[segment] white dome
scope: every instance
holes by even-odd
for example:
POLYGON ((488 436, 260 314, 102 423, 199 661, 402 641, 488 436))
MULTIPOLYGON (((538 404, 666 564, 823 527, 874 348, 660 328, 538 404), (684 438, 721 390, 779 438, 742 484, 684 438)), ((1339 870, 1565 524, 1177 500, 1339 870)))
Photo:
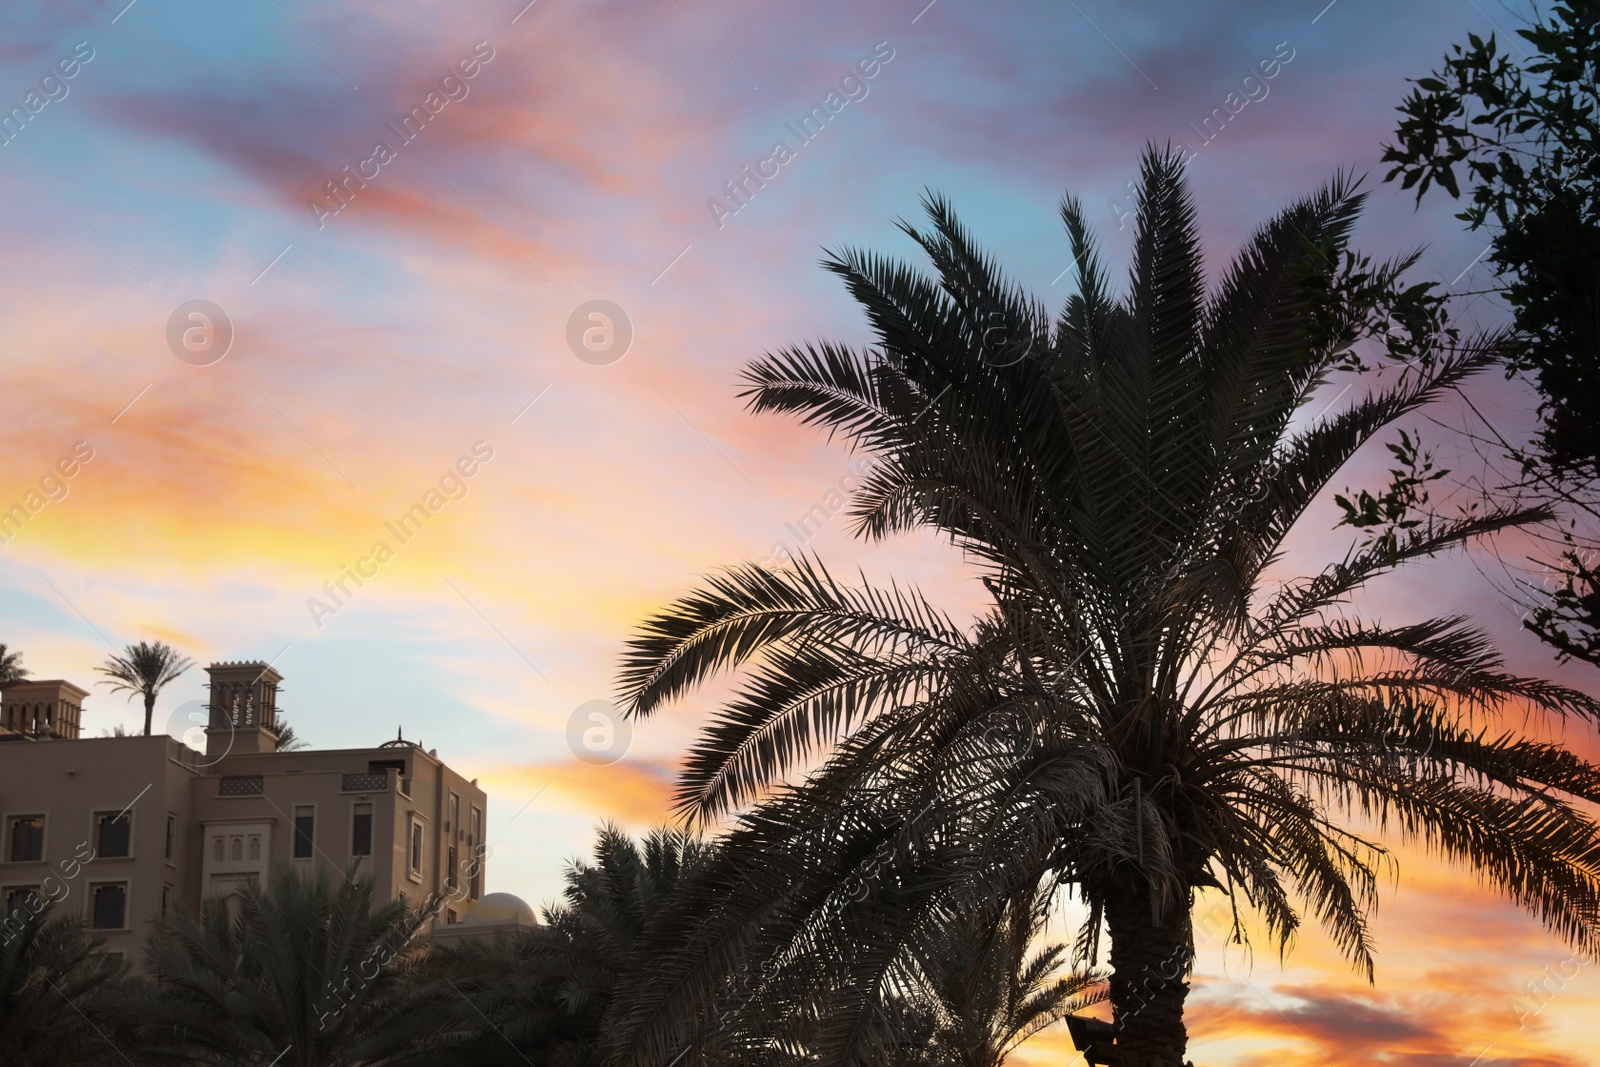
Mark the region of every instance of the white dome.
POLYGON ((479 924, 516 923, 530 927, 538 924, 533 909, 519 897, 511 893, 497 892, 487 894, 474 902, 469 906, 462 920, 462 924, 479 924))

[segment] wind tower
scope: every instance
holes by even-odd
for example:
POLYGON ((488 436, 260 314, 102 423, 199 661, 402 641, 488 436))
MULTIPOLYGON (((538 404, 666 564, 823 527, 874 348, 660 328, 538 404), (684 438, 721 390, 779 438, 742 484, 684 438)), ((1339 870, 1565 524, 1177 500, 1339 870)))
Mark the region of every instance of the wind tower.
POLYGON ((208 725, 206 729, 206 753, 210 757, 275 751, 277 743, 277 695, 282 676, 267 663, 258 661, 217 662, 207 668, 209 679, 208 725))

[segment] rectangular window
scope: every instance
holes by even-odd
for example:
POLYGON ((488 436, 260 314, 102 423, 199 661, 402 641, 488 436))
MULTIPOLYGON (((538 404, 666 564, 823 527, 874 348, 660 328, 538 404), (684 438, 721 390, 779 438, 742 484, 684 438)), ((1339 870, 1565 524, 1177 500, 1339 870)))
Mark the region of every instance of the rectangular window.
POLYGON ((446 909, 445 915, 447 925, 453 925, 458 921, 456 912, 452 909, 446 909))
POLYGON ((483 842, 483 816, 481 810, 474 806, 470 810, 471 828, 468 840, 468 852, 472 859, 472 864, 469 876, 469 895, 473 900, 483 895, 483 870, 486 851, 483 842))
POLYGON ((312 809, 304 807, 295 808, 295 835, 293 853, 294 859, 303 859, 312 858, 313 852, 314 816, 312 809))
POLYGON ((40 900, 38 891, 36 887, 11 887, 6 892, 6 914, 10 916, 19 913, 33 910, 39 906, 40 900))
POLYGON ((420 874, 422 870, 423 842, 423 828, 421 823, 413 819, 411 827, 410 856, 410 871, 420 874))
POLYGON ((457 847, 451 844, 447 851, 447 865, 445 881, 447 888, 454 889, 457 885, 457 847))
POLYGON ((354 810, 352 832, 352 856, 370 856, 372 852, 372 805, 358 804, 354 810))
POLYGON ((161 915, 167 915, 171 906, 172 889, 172 885, 163 885, 161 897, 161 915))
POLYGON ((462 829, 460 823, 459 811, 460 803, 457 794, 451 793, 449 797, 445 830, 447 834, 453 833, 459 838, 462 829))
POLYGON ((171 861, 175 860, 175 845, 177 816, 169 813, 166 820, 164 855, 166 860, 171 861))
POLYGON ((131 814, 125 811, 120 813, 112 812, 96 813, 95 819, 97 828, 98 842, 96 852, 99 857, 119 858, 130 856, 131 832, 131 814))
POLYGON ((125 884, 107 884, 93 887, 92 924, 93 928, 107 930, 121 930, 125 925, 127 890, 125 884))
POLYGON ((15 817, 11 822, 9 859, 13 862, 28 862, 41 860, 43 856, 44 818, 41 814, 15 817))

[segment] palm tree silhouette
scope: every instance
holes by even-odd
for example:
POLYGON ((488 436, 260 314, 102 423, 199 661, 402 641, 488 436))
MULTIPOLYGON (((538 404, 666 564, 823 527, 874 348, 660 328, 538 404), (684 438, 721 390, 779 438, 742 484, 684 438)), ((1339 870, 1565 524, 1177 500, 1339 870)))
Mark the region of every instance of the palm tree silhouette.
POLYGON ((962 935, 934 945, 920 968, 920 980, 907 990, 900 1029, 910 1039, 893 1059, 905 1067, 1002 1067, 1011 1052, 1033 1036, 1067 1017, 1105 999, 1102 974, 1081 970, 1062 972, 1069 960, 1069 946, 1057 943, 1039 944, 1046 928, 1054 886, 1047 884, 1008 903, 996 923, 972 922, 962 935))
POLYGON ((126 965, 102 951, 104 940, 94 937, 82 916, 50 917, 51 906, 36 898, 4 916, 5 937, 0 942, 0 1060, 15 1067, 44 1067, 65 1062, 100 1062, 97 1057, 111 1054, 113 1047, 86 1022, 85 1009, 92 1013, 113 990, 126 965))
POLYGON ((151 736, 154 704, 159 692, 193 665, 192 661, 180 655, 170 646, 158 641, 152 644, 143 642, 127 646, 124 655, 111 655, 98 671, 111 680, 99 684, 112 685, 112 692, 127 691, 132 699, 136 694, 144 699, 144 736, 151 736))
POLYGON ((413 1055, 429 1063, 423 1051, 450 1019, 443 985, 418 976, 425 916, 397 900, 376 908, 370 879, 331 876, 326 870, 301 875, 280 862, 272 870, 270 891, 252 881, 241 884, 235 896, 207 899, 198 918, 175 911, 157 918, 146 945, 145 960, 151 983, 128 992, 123 1010, 131 1043, 160 1062, 269 1063, 307 1067, 404 1062, 413 1055))
POLYGON ((292 725, 287 722, 281 714, 276 719, 276 741, 273 749, 280 752, 301 750, 309 746, 309 742, 298 737, 292 725))
POLYGON ((8 685, 25 679, 28 675, 27 669, 22 666, 22 652, 10 652, 5 644, 0 643, 0 686, 8 685))
POLYGON ((1195 215, 1179 158, 1152 150, 1144 157, 1129 294, 1113 295, 1078 201, 1062 204, 1078 289, 1055 317, 1001 274, 939 198, 927 200, 931 231, 904 227, 936 267, 936 279, 873 253, 833 253, 826 263, 864 308, 875 336, 870 349, 825 342, 760 358, 745 371, 751 409, 795 414, 875 456, 852 512, 858 535, 874 539, 922 526, 949 537, 978 571, 991 600, 980 619, 961 625, 909 589, 845 585, 811 557, 784 569, 737 566, 647 620, 631 644, 620 683, 628 713, 644 718, 724 668, 746 676, 702 733, 680 777, 679 810, 699 823, 739 815, 679 924, 687 950, 660 963, 619 1029, 615 1060, 663 1067, 742 959, 774 966, 770 997, 834 1005, 807 1046, 821 1063, 857 1062, 884 1046, 893 989, 930 949, 1050 875, 1090 908, 1076 947, 1092 960, 1109 939, 1110 991, 1122 1064, 1181 1065, 1195 893, 1211 889, 1263 917, 1269 936, 1286 949, 1308 909, 1370 981, 1374 962, 1368 920, 1391 841, 1410 842, 1473 871, 1584 951, 1600 948, 1600 837, 1578 802, 1600 800, 1600 769, 1560 745, 1517 733, 1600 714, 1589 695, 1506 672, 1490 639, 1461 616, 1381 625, 1343 606, 1373 578, 1546 514, 1506 510, 1423 524, 1347 553, 1311 576, 1280 580, 1284 541, 1358 447, 1496 360, 1505 335, 1459 336, 1422 322, 1415 340, 1422 357, 1343 410, 1305 417, 1316 390, 1395 320, 1405 259, 1372 271, 1347 245, 1364 196, 1342 176, 1265 224, 1208 294, 1195 215))
POLYGON ((500 942, 472 942, 436 952, 444 972, 461 992, 459 1030, 477 1035, 454 1050, 457 1059, 439 1062, 510 1065, 534 1061, 566 1067, 598 1067, 605 1058, 613 1021, 628 1010, 628 989, 649 981, 658 949, 649 936, 657 919, 708 853, 709 845, 669 829, 653 831, 639 843, 609 823, 599 831, 594 861, 574 861, 566 871, 562 902, 543 911, 543 923, 534 930, 500 942))

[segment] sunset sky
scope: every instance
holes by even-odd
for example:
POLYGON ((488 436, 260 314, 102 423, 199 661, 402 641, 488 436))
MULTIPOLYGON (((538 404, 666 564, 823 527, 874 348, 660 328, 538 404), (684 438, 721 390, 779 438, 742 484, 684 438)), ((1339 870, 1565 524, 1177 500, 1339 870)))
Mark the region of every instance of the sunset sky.
MULTIPOLYGON (((574 710, 612 695, 621 645, 637 622, 712 569, 798 545, 790 527, 850 484, 852 456, 809 428, 745 412, 735 390, 740 366, 779 345, 824 337, 863 343, 865 322, 817 259, 849 244, 914 258, 890 220, 915 217, 923 190, 940 190, 1023 285, 1054 306, 1075 281, 1056 209, 1065 190, 1081 195, 1119 272, 1126 261, 1129 183, 1146 141, 1184 143, 1213 269, 1274 209, 1345 168, 1367 174, 1372 196, 1357 242, 1379 257, 1427 244, 1419 277, 1481 289, 1483 244, 1439 201, 1416 211, 1378 163, 1408 77, 1423 76, 1452 42, 1513 25, 1505 6, 1480 0, 980 3, 975 0, 528 2, 62 0, 0 12, 0 104, 31 114, 0 138, 0 378, 5 416, 0 511, 34 496, 38 512, 0 548, 0 637, 35 675, 88 683, 106 654, 141 638, 166 640, 196 660, 270 659, 286 678, 281 704, 300 736, 319 747, 371 746, 404 730, 491 793, 489 887, 545 902, 603 818, 639 830, 663 819, 674 770, 714 690, 635 727, 625 757, 606 767, 579 761, 567 741, 574 710), (568 341, 574 311, 598 299, 623 309, 633 337, 620 360, 580 359, 568 341), (234 335, 221 360, 173 354, 168 319, 195 299, 223 309, 234 335), (387 526, 432 491, 441 505, 423 530, 402 543, 387 526), (1233 94, 1249 100, 1209 142, 1195 128, 1233 94), (71 479, 48 475, 78 448, 71 479)), ((1369 987, 1312 931, 1283 963, 1272 948, 1204 947, 1190 1016, 1196 1064, 1580 1065, 1600 1046, 1600 979, 1551 935, 1460 873, 1408 852, 1378 918, 1378 984, 1369 987)), ((1595 688, 1520 632, 1494 560, 1459 556, 1387 580, 1362 607, 1388 619, 1465 610, 1496 634, 1511 665, 1595 688)), ((977 605, 981 591, 954 552, 928 536, 862 546, 837 515, 806 545, 837 566, 917 584, 954 612, 977 605)), ((1331 499, 1314 509, 1295 550, 1315 566, 1349 544, 1331 499)), ((1489 379, 1468 391, 1510 433, 1527 427, 1528 397, 1489 379)), ((139 708, 100 688, 85 704, 87 732, 138 724, 139 708)), ((180 734, 205 680, 197 667, 166 692, 156 718, 180 734)), ((1026 1052, 1030 1063, 1064 1063, 1077 1056, 1054 1030, 1026 1052)), ((1380 450, 1338 484, 1371 484, 1384 469, 1380 450)), ((1417 419, 1447 458, 1453 447, 1444 428, 1417 419)), ((1481 299, 1463 310, 1491 322, 1497 309, 1481 299)))

